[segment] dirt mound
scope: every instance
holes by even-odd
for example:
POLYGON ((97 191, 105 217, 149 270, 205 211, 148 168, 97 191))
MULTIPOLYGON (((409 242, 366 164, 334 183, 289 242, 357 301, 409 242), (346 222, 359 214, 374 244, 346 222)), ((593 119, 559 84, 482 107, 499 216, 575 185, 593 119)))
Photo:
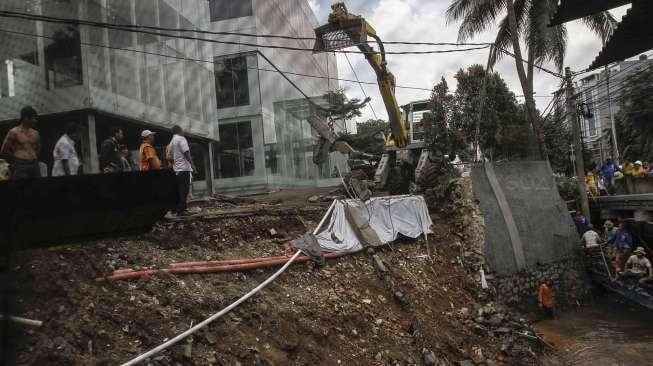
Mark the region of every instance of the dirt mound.
MULTIPOLYGON (((434 233, 427 242, 402 240, 376 252, 388 271, 380 272, 370 254, 362 253, 327 262, 325 268, 317 268, 311 263, 294 265, 268 287, 233 311, 185 341, 150 359, 153 365, 314 365, 429 364, 446 365, 470 358, 478 363, 533 364, 539 346, 514 336, 514 329, 521 324, 507 309, 478 302, 480 291, 475 271, 461 262, 461 247, 464 237, 450 216, 434 214, 434 233)), ((312 229, 321 216, 313 211, 288 211, 276 206, 256 206, 254 214, 243 214, 249 207, 233 206, 230 216, 223 206, 205 215, 159 224, 150 234, 118 240, 102 241, 19 253, 15 267, 18 278, 20 314, 28 318, 44 320, 43 328, 28 330, 20 340, 19 365, 67 364, 76 365, 100 365, 124 362, 180 333, 226 306, 270 276, 274 269, 234 273, 181 275, 161 274, 139 280, 95 282, 95 278, 107 275, 117 268, 166 265, 174 261, 246 258, 283 254, 283 242, 312 229)), ((205 203, 202 210, 206 213, 211 206, 205 203)))

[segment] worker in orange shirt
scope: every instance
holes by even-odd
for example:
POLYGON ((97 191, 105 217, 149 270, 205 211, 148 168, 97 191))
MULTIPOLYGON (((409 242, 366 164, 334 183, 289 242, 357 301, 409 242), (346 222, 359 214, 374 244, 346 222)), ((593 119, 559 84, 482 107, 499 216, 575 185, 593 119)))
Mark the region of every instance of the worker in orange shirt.
POLYGON ((140 147, 140 171, 146 171, 160 169, 161 167, 161 162, 153 146, 155 133, 149 130, 143 130, 141 136, 143 141, 140 147))
POLYGON ((553 286, 551 280, 546 280, 539 286, 538 293, 538 299, 539 305, 543 312, 545 317, 550 319, 554 317, 553 306, 554 308, 554 301, 553 286))

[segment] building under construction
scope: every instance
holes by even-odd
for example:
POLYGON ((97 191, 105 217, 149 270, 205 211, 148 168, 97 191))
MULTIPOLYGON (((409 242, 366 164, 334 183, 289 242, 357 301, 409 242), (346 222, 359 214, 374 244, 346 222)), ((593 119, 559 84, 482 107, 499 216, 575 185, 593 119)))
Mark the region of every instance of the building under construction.
MULTIPOLYGON (((170 138, 169 130, 174 125, 180 125, 186 130, 197 167, 194 184, 195 191, 233 190, 259 190, 271 186, 316 185, 330 174, 317 174, 317 167, 309 166, 312 134, 305 121, 279 120, 275 115, 275 105, 300 98, 301 94, 268 63, 262 58, 262 54, 279 69, 318 77, 292 76, 293 82, 309 95, 318 97, 336 86, 337 69, 334 55, 314 55, 310 52, 255 47, 262 42, 274 42, 251 37, 197 33, 192 30, 230 31, 251 34, 279 34, 291 37, 312 37, 317 20, 305 0, 285 0, 280 2, 240 1, 236 7, 228 0, 73 0, 65 1, 43 0, 33 1, 5 0, 0 5, 0 135, 15 125, 21 107, 32 105, 40 114, 38 127, 43 143, 40 160, 52 167, 52 148, 67 124, 73 122, 83 126, 82 138, 77 144, 84 173, 97 173, 99 144, 107 137, 112 126, 123 127, 126 137, 125 142, 136 158, 141 130, 146 128, 158 132, 156 144, 160 155, 170 138), (281 130, 291 134, 285 145, 279 144, 281 130), (274 167, 291 164, 293 168, 282 172, 274 167), (79 19, 96 24, 69 22, 61 19, 79 19)), ((280 46, 310 49, 309 41, 282 40, 280 46)))

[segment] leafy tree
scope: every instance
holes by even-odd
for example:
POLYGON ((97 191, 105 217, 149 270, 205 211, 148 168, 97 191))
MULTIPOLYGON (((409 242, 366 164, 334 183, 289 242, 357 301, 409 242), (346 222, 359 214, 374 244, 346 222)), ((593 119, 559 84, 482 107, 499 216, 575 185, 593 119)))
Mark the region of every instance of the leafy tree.
MULTIPOLYGON (((459 41, 464 41, 495 27, 497 20, 499 20, 499 28, 487 63, 492 68, 510 46, 515 59, 516 69, 525 99, 527 116, 537 136, 541 153, 543 152, 545 139, 533 96, 534 65, 540 66, 546 62, 554 62, 558 70, 562 70, 567 43, 567 31, 565 25, 549 27, 549 23, 558 5, 558 0, 453 0, 447 11, 448 21, 461 21, 458 36, 459 41), (525 44, 526 56, 522 54, 521 44, 525 44)), ((603 40, 607 40, 618 23, 607 10, 581 19, 591 31, 599 35, 603 40)))
POLYGON ((524 155, 528 148, 527 142, 528 127, 523 106, 518 104, 514 95, 508 88, 505 82, 498 73, 492 72, 487 75, 484 67, 480 65, 472 65, 465 70, 461 69, 456 73, 457 88, 454 93, 450 93, 446 82, 443 78, 434 88, 432 95, 432 115, 434 121, 443 121, 449 135, 444 135, 440 128, 432 129, 429 135, 440 139, 444 146, 431 146, 431 150, 452 149, 464 157, 468 157, 471 153, 470 147, 474 146, 478 137, 480 146, 486 155, 498 159, 524 155), (480 92, 485 82, 486 88, 484 101, 482 105, 480 92), (475 131, 478 122, 479 132, 475 131))
POLYGON ((564 111, 558 111, 555 113, 551 114, 542 121, 545 138, 545 142, 548 149, 549 156, 549 161, 554 172, 569 175, 574 175, 573 166, 571 162, 571 146, 573 143, 572 133, 570 124, 566 120, 564 111))
POLYGON ((653 69, 647 68, 640 72, 634 73, 623 83, 627 86, 621 93, 620 109, 616 116, 617 131, 618 137, 619 149, 622 153, 624 158, 631 160, 653 161, 653 69))
POLYGON ((519 106, 514 94, 509 90, 507 84, 497 72, 487 73, 483 65, 473 65, 464 70, 459 70, 455 76, 458 83, 455 95, 460 111, 457 117, 461 119, 460 128, 467 133, 467 143, 471 145, 476 142, 476 123, 479 122, 479 130, 478 137, 481 149, 489 156, 499 159, 525 155, 528 148, 527 143, 528 127, 524 108, 519 106), (484 95, 480 93, 486 85, 484 95))
POLYGON ((357 124, 357 133, 353 134, 346 131, 339 134, 339 139, 348 143, 356 150, 367 153, 380 156, 383 152, 385 137, 390 134, 390 127, 387 121, 379 119, 370 119, 368 120, 357 124))
POLYGON ((346 121, 362 115, 361 109, 366 106, 371 99, 368 97, 361 101, 362 100, 356 98, 350 99, 346 96, 344 89, 335 90, 329 91, 323 95, 323 98, 329 105, 321 111, 325 115, 330 119, 346 121))

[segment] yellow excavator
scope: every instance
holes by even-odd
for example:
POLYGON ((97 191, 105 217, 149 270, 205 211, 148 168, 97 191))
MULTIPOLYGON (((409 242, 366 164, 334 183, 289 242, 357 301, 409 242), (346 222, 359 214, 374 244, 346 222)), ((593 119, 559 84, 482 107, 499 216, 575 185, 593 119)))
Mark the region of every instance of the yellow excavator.
MULTIPOLYGON (((407 193, 409 186, 414 184, 422 174, 427 163, 428 153, 424 147, 424 138, 415 138, 417 130, 423 135, 425 119, 416 121, 414 117, 422 114, 415 114, 414 107, 420 104, 412 103, 404 107, 404 114, 397 103, 395 92, 396 83, 394 75, 388 70, 384 45, 374 29, 363 17, 349 13, 344 3, 339 2, 331 5, 332 11, 328 18, 328 23, 315 29, 316 40, 313 50, 317 53, 338 50, 355 46, 363 53, 366 59, 376 73, 378 86, 386 108, 391 129, 391 134, 385 138, 384 153, 380 160, 376 170, 374 179, 376 188, 390 191, 390 193, 407 193), (378 47, 378 51, 368 44, 368 37, 373 39, 378 47)), ((343 152, 353 151, 350 146, 345 149, 334 140, 335 150, 343 152)), ((311 123, 317 129, 321 136, 325 136, 320 130, 318 123, 311 123)), ((428 109, 424 101, 422 113, 428 109)))

